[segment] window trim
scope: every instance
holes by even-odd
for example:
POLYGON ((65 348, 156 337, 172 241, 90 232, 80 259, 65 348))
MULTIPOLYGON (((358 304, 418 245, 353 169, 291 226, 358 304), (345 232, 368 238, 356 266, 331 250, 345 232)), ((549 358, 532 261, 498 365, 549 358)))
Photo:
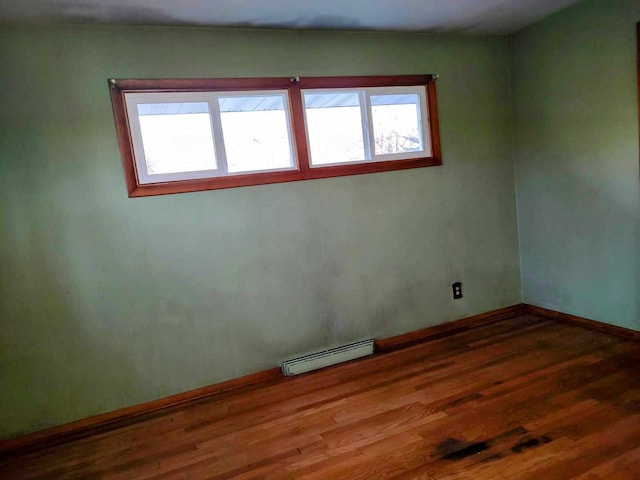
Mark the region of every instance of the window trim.
POLYGON ((435 81, 436 75, 403 75, 399 76, 304 77, 285 78, 281 77, 261 78, 175 79, 109 79, 109 85, 117 136, 129 197, 137 197, 169 194, 316 179, 398 170, 442 165, 435 81), (126 93, 206 92, 210 91, 236 93, 247 91, 266 91, 271 90, 288 90, 294 164, 297 157, 297 169, 246 173, 212 177, 141 184, 139 180, 125 98, 126 93), (425 96, 428 132, 432 155, 400 160, 379 160, 354 163, 311 166, 302 96, 302 89, 402 87, 424 86, 426 90, 425 96))

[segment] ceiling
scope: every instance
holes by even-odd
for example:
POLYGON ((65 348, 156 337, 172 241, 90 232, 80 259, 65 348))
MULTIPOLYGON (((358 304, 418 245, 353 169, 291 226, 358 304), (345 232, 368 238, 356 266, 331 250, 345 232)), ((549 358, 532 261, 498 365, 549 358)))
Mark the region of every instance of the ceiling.
POLYGON ((362 30, 387 30, 481 34, 510 34, 579 0, 172 0, 0 0, 0 23, 60 23, 158 25, 200 25, 287 28, 315 28, 362 30))

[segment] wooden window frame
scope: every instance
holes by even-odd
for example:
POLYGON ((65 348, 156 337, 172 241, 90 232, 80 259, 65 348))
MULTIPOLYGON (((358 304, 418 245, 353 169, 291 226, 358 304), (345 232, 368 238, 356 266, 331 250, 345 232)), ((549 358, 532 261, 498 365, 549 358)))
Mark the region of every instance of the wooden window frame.
POLYGON ((367 76, 333 77, 183 79, 109 79, 109 86, 117 135, 129 197, 149 196, 190 192, 343 176, 417 168, 442 165, 441 156, 436 91, 436 75, 405 75, 401 76, 367 76), (125 99, 127 93, 225 91, 233 92, 258 90, 288 90, 290 107, 294 152, 297 159, 297 169, 232 175, 218 177, 148 183, 139 182, 125 99), (427 119, 431 150, 431 155, 407 159, 323 166, 310 166, 310 159, 302 97, 302 89, 360 88, 393 87, 397 86, 424 86, 426 90, 427 119))

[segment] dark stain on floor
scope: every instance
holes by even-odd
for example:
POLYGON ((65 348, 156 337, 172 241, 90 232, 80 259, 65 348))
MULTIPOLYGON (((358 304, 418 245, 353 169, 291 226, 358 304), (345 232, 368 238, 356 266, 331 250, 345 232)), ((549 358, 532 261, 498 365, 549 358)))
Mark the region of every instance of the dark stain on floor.
POLYGON ((453 438, 449 438, 439 444, 437 448, 437 452, 440 457, 445 460, 460 460, 479 453, 489 448, 488 442, 477 442, 473 443, 467 442, 453 438))
MULTIPOLYGON (((453 438, 448 438, 439 444, 434 455, 439 457, 444 460, 461 460, 485 451, 497 444, 503 439, 514 436, 518 436, 529 433, 524 427, 520 426, 481 442, 469 442, 453 438)), ((515 453, 520 453, 526 449, 536 447, 550 442, 553 440, 546 435, 538 437, 534 437, 527 435, 519 440, 510 450, 515 453)), ((487 452, 480 460, 482 462, 487 462, 503 458, 504 454, 487 452)))
POLYGON ((552 441, 552 439, 545 435, 537 438, 526 438, 520 441, 510 449, 515 453, 519 453, 528 448, 536 447, 541 445, 546 444, 552 441))
POLYGON ((485 457, 480 460, 480 462, 485 463, 489 462, 503 458, 503 455, 498 453, 497 453, 485 457))

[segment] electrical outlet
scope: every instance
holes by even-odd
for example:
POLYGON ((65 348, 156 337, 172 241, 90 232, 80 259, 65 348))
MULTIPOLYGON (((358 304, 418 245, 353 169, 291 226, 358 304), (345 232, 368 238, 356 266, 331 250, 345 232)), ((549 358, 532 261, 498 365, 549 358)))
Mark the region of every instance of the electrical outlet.
POLYGON ((462 283, 460 282, 456 282, 452 284, 453 299, 459 299, 463 297, 462 292, 462 283))

